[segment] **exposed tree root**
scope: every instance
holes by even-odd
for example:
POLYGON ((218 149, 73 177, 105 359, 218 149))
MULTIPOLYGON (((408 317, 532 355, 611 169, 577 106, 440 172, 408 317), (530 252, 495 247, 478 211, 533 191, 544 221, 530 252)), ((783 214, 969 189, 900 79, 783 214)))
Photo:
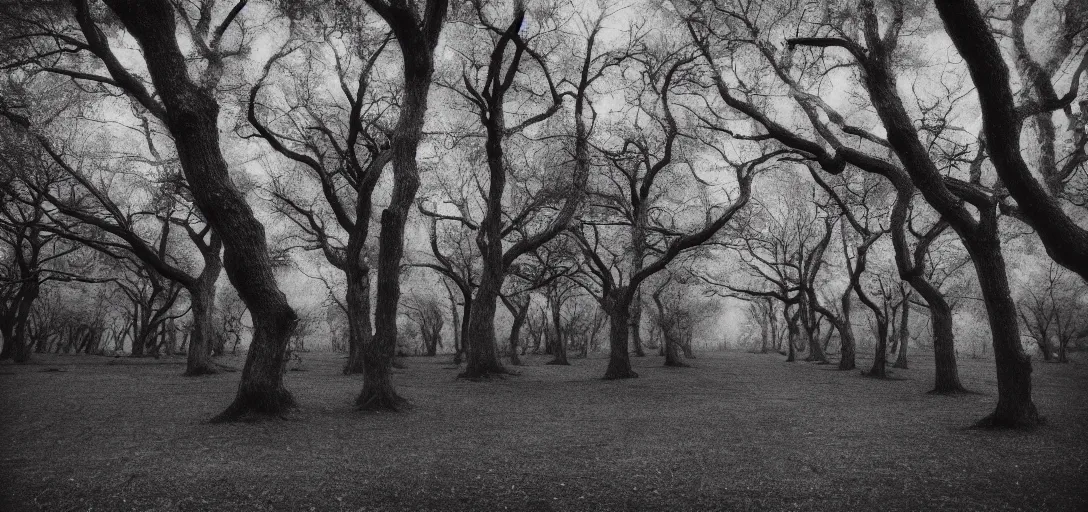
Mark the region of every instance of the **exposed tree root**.
POLYGON ((408 401, 391 390, 386 391, 369 389, 365 385, 363 390, 355 401, 356 409, 360 411, 377 412, 402 412, 410 409, 411 405, 408 401))

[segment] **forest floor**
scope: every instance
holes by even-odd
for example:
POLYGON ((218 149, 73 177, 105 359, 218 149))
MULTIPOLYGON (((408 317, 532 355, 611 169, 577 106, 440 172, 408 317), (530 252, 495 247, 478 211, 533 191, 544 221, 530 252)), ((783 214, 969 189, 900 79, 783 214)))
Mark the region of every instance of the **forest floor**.
POLYGON ((300 371, 290 371, 285 381, 302 405, 288 420, 216 426, 205 422, 232 399, 239 373, 186 379, 181 359, 139 360, 84 356, 41 356, 30 366, 0 365, 0 510, 714 510, 718 509, 825 510, 1088 510, 1088 362, 1034 365, 1034 398, 1049 423, 1031 432, 988 431, 966 428, 994 408, 997 393, 992 361, 960 359, 963 383, 978 394, 951 397, 927 395, 932 379, 931 360, 921 354, 914 357, 915 369, 895 371, 894 379, 881 381, 808 363, 785 363, 783 356, 730 352, 700 354, 689 369, 664 368, 660 357, 633 358, 640 379, 602 382, 605 359, 574 360, 571 367, 544 366, 544 356, 531 356, 518 376, 491 382, 459 382, 449 356, 408 358, 395 379, 400 392, 415 404, 409 413, 358 413, 350 407, 362 379, 340 375, 342 355, 306 353, 300 371))

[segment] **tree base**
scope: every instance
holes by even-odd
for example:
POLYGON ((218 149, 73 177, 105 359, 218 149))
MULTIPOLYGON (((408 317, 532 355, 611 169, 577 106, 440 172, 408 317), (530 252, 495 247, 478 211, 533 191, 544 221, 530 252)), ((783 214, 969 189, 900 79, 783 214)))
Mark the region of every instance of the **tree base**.
POLYGON ((188 367, 182 376, 191 377, 196 377, 201 376, 218 374, 219 370, 212 365, 202 365, 189 368, 188 367))
POLYGON ((614 380, 634 378, 638 378, 638 373, 632 370, 628 370, 624 371, 617 371, 609 370, 606 374, 603 379, 606 380, 614 380))
POLYGON ((893 364, 893 368, 900 369, 909 369, 909 367, 907 363, 901 363, 903 364, 896 362, 898 363, 893 364))
POLYGON ((871 371, 865 371, 861 372, 861 375, 868 378, 877 379, 889 379, 889 372, 885 371, 884 372, 880 372, 869 370, 871 371))
POLYGON ((996 411, 985 417, 974 424, 973 427, 977 429, 1017 429, 1030 430, 1045 424, 1045 418, 1039 415, 1035 407, 1032 403, 1026 410, 1013 414, 996 411))
POLYGON ((357 361, 348 361, 345 366, 342 370, 342 375, 359 375, 364 373, 364 367, 363 362, 361 359, 357 361))
POLYGON ((356 409, 360 411, 377 412, 401 412, 410 409, 410 404, 408 401, 391 390, 382 390, 368 389, 366 385, 355 401, 356 409))
POLYGON ((853 363, 843 364, 841 361, 837 367, 838 372, 839 371, 851 371, 856 369, 856 365, 853 363))
POLYGON ((681 361, 665 361, 664 366, 668 367, 681 368, 686 368, 691 366, 681 361))
POLYGON ((298 406, 290 392, 285 389, 281 388, 273 393, 240 393, 228 408, 208 421, 211 423, 251 422, 272 419, 283 419, 288 412, 298 406))

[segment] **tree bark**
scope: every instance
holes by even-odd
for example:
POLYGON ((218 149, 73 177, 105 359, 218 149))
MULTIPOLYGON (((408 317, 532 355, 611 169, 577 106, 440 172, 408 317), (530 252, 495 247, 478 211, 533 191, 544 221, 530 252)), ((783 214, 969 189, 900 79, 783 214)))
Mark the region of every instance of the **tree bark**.
POLYGON ((965 244, 974 264, 987 310, 996 362, 999 399, 995 411, 978 422, 979 427, 1029 427, 1037 425, 1043 421, 1031 397, 1031 361, 1022 348, 1017 320, 1015 304, 1012 299, 1005 270, 1005 264, 996 230, 996 219, 990 219, 991 228, 978 236, 967 238, 965 244))
MULTIPOLYGON (((369 268, 357 260, 361 255, 357 252, 355 257, 347 256, 345 273, 347 281, 347 288, 345 300, 349 334, 348 346, 349 350, 348 359, 343 370, 344 375, 359 374, 364 372, 363 353, 365 348, 373 336, 370 313, 370 281, 369 268)), ((352 252, 350 240, 348 252, 352 252)))
POLYGON ((472 379, 483 379, 500 376, 509 373, 499 361, 496 343, 494 320, 499 293, 502 283, 501 268, 492 267, 489 273, 486 269, 481 276, 480 282, 473 299, 472 312, 468 320, 468 327, 465 342, 467 368, 458 377, 472 379))
POLYGON ((903 310, 898 335, 898 346, 896 362, 893 364, 893 368, 908 369, 907 351, 909 340, 909 319, 910 307, 908 299, 904 297, 903 310))
POLYGON ((876 378, 887 378, 887 356, 888 324, 886 320, 877 320, 877 338, 874 353, 874 359, 871 368, 865 375, 876 378))
POLYGON ((562 325, 561 310, 562 303, 556 295, 549 303, 552 320, 552 330, 554 333, 554 338, 552 344, 554 358, 546 364, 551 365, 570 365, 567 355, 567 341, 564 337, 564 330, 562 325))
POLYGON ((852 284, 844 293, 840 300, 842 311, 842 316, 838 328, 840 335, 841 352, 838 366, 838 370, 845 371, 856 369, 856 344, 851 317, 852 298, 851 300, 852 288, 852 284))
POLYGON ((933 340, 935 369, 935 381, 934 388, 930 393, 939 394, 948 394, 963 393, 967 391, 962 385, 958 375, 954 337, 952 309, 941 292, 924 279, 915 278, 910 281, 911 286, 919 293, 929 306, 933 340))
POLYGON ((32 349, 32 345, 28 331, 31 309, 34 301, 39 297, 39 282, 36 274, 23 278, 23 282, 20 286, 21 290, 18 295, 18 303, 15 315, 15 322, 13 332, 13 343, 12 358, 15 363, 24 364, 30 361, 32 349))
POLYGON ((511 364, 517 366, 522 364, 518 354, 518 348, 520 337, 520 333, 528 314, 529 306, 527 302, 524 307, 519 306, 516 304, 510 304, 514 306, 511 310, 513 318, 510 332, 508 342, 510 353, 511 364))
MULTIPOLYGON (((641 300, 641 291, 636 291, 635 297, 632 301, 630 319, 630 331, 632 349, 636 357, 645 357, 645 352, 643 346, 641 334, 642 312, 643 310, 641 300)), ((641 258, 638 259, 641 263, 641 258)))
POLYGON ((609 364, 603 379, 609 380, 634 378, 639 375, 631 369, 629 350, 628 331, 630 319, 630 302, 625 302, 614 297, 610 297, 605 303, 605 310, 609 317, 610 327, 609 337, 610 341, 610 351, 609 364))
POLYGON ((201 286, 189 291, 193 315, 193 321, 187 353, 186 376, 196 376, 218 373, 211 352, 211 344, 215 337, 214 315, 215 291, 214 280, 210 286, 201 286))

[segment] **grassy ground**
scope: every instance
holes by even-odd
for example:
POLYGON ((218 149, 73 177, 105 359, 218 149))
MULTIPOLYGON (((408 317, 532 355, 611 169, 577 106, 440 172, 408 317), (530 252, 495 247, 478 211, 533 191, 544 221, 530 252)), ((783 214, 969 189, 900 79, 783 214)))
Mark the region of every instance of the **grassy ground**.
POLYGON ((964 384, 981 394, 955 397, 926 396, 932 377, 929 360, 915 356, 915 369, 895 372, 896 380, 876 381, 826 366, 784 362, 781 356, 729 352, 703 355, 687 369, 663 369, 661 357, 635 358, 639 380, 601 382, 604 359, 576 360, 572 367, 543 366, 544 358, 531 357, 519 376, 489 383, 458 382, 447 358, 410 358, 395 380, 416 409, 400 414, 354 413, 349 406, 362 381, 337 374, 343 359, 332 354, 307 354, 302 371, 288 373, 287 383, 303 405, 290 421, 213 426, 203 422, 231 401, 238 373, 193 379, 181 377, 181 362, 45 355, 33 366, 0 365, 0 510, 647 510, 764 509, 842 510, 990 510, 1021 509, 1088 510, 1088 364, 1035 364, 1034 397, 1049 424, 1033 432, 992 432, 964 428, 990 411, 996 401, 992 362, 961 360, 964 384))

